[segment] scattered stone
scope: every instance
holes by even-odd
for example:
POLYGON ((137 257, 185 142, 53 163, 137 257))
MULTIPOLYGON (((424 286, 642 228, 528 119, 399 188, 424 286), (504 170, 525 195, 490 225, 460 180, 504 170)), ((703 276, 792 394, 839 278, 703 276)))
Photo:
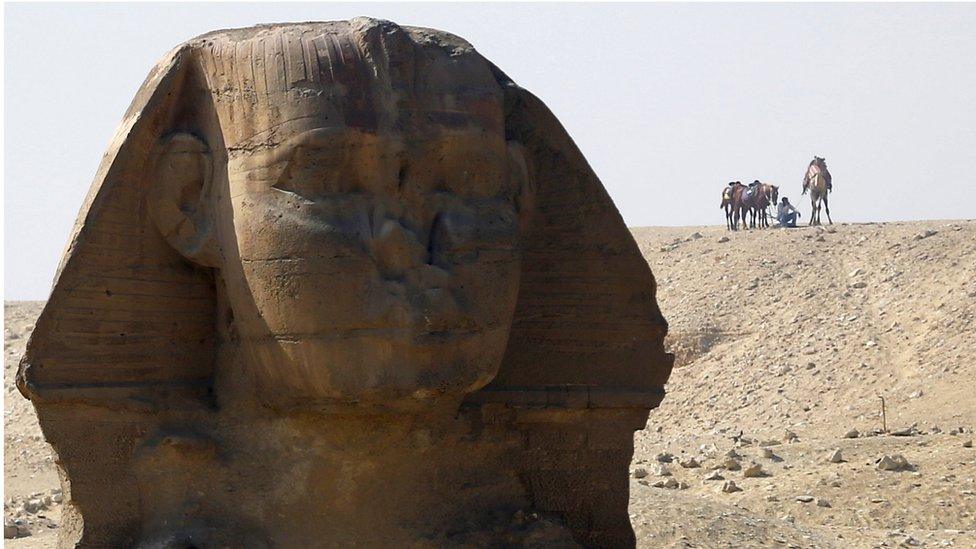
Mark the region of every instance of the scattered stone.
POLYGON ((722 236, 719 240, 718 238, 718 243, 725 243, 730 241, 730 239, 726 236, 722 236))
POLYGON ((723 463, 724 468, 730 471, 737 471, 741 469, 741 465, 739 461, 732 457, 726 459, 723 463))
POLYGON ((852 429, 845 433, 844 438, 852 439, 854 438, 858 438, 860 435, 859 431, 856 429, 852 429))
POLYGON ((714 481, 725 480, 725 477, 718 473, 718 472, 714 472, 703 480, 708 481, 714 481))
POLYGON ((962 445, 965 448, 972 448, 973 446, 973 440, 971 439, 963 442, 962 445))
POLYGON ((721 489, 722 493, 732 493, 742 491, 742 489, 737 486, 732 480, 727 480, 723 485, 721 489))
POLYGON ((651 485, 652 487, 668 489, 678 489, 680 486, 679 482, 672 477, 670 477, 665 480, 660 480, 656 482, 651 485))
POLYGON ((20 537, 19 534, 19 529, 17 524, 10 520, 5 520, 4 525, 4 539, 12 539, 20 537))
POLYGON ((698 468, 702 465, 693 457, 689 458, 679 462, 679 465, 684 468, 698 468))
POLYGON ((768 476, 766 472, 762 470, 762 465, 755 462, 751 462, 743 471, 743 477, 748 478, 755 478, 768 476))
POLYGON ((798 442, 799 438, 797 434, 790 430, 786 430, 783 439, 784 442, 789 443, 798 442))
POLYGON ((844 461, 840 448, 834 450, 827 456, 827 460, 831 463, 840 463, 844 462, 844 461))
POLYGON ((813 496, 809 495, 799 495, 801 496, 796 496, 796 501, 803 503, 808 503, 813 502, 815 498, 813 496))
POLYGON ((916 436, 920 433, 917 428, 917 424, 913 423, 911 426, 901 429, 893 431, 890 434, 893 436, 916 436))
POLYGON ((867 287, 867 283, 863 281, 858 281, 852 285, 852 287, 858 289, 862 289, 867 287))
POLYGON ((648 472, 645 468, 641 467, 639 467, 634 470, 634 478, 639 479, 644 478, 648 476, 648 472))
POLYGON ((767 448, 762 448, 761 453, 762 451, 762 456, 765 458, 773 458, 775 454, 771 448, 765 447, 767 448))
POLYGON ((828 500, 827 500, 823 498, 817 498, 816 503, 817 506, 822 507, 828 508, 832 506, 831 505, 828 500))
POLYGON ((887 454, 878 460, 877 467, 879 470, 894 471, 902 471, 910 468, 910 465, 906 459, 900 454, 887 455, 887 454))
POLYGON ((672 475, 670 471, 667 466, 663 464, 656 464, 652 467, 652 471, 655 476, 659 476, 668 477, 672 475))
POLYGON ((761 443, 760 442, 760 446, 766 447, 779 445, 782 443, 778 440, 773 440, 768 440, 761 443))
POLYGON ((742 456, 736 452, 735 449, 730 449, 727 453, 726 451, 725 457, 734 459, 738 459, 742 456))
POLYGON ((656 455, 655 460, 662 463, 671 463, 674 458, 673 454, 668 452, 664 452, 656 455))
POLYGON ((915 235, 914 238, 915 240, 919 240, 927 238, 938 234, 938 231, 933 230, 929 229, 915 235))

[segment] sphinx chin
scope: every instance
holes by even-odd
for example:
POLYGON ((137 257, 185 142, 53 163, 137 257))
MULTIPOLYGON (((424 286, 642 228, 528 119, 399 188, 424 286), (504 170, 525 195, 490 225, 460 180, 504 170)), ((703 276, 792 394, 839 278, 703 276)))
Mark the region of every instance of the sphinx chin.
POLYGON ((502 362, 508 337, 508 327, 496 327, 491 329, 466 329, 433 333, 410 330, 373 330, 340 336, 292 336, 241 341, 239 350, 232 350, 228 359, 220 361, 216 375, 219 379, 217 394, 226 402, 228 395, 250 395, 272 407, 309 410, 342 409, 353 403, 371 413, 386 411, 407 411, 446 402, 459 403, 464 396, 485 386, 497 375, 502 362))

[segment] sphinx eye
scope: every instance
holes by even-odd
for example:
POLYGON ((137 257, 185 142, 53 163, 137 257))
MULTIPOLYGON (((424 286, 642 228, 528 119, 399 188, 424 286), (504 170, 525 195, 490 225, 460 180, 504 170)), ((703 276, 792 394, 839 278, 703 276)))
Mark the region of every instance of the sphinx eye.
POLYGON ((295 147, 277 178, 271 186, 276 189, 296 194, 309 199, 338 194, 356 193, 363 189, 351 164, 348 151, 336 150, 337 147, 327 147, 308 145, 303 145, 295 147))

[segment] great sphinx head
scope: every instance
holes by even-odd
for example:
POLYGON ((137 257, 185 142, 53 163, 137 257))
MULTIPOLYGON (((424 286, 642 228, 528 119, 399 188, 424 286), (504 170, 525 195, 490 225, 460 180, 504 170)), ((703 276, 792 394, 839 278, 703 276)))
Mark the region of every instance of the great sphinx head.
POLYGON ((206 37, 177 54, 173 91, 175 116, 162 126, 147 165, 148 211, 162 237, 189 262, 212 271, 219 282, 218 307, 233 317, 223 338, 241 350, 233 372, 224 378, 235 385, 251 380, 263 399, 308 404, 335 401, 389 405, 465 395, 494 379, 504 355, 518 290, 520 266, 519 236, 524 231, 532 196, 521 144, 505 138, 504 92, 490 66, 465 43, 373 20, 358 20, 315 32, 300 28, 206 37))
POLYGON ((209 33, 177 47, 157 65, 138 93, 97 174, 18 375, 20 390, 34 401, 46 433, 71 470, 83 471, 99 450, 85 449, 85 431, 114 430, 112 455, 125 455, 153 434, 150 425, 194 422, 214 411, 250 405, 277 413, 450 411, 493 404, 511 408, 639 409, 638 420, 660 401, 672 361, 662 347, 666 324, 655 303, 653 278, 609 197, 563 128, 539 100, 517 85, 464 41, 446 33, 369 19, 344 22, 279 25, 209 33), (112 413, 128 418, 109 427, 112 413))

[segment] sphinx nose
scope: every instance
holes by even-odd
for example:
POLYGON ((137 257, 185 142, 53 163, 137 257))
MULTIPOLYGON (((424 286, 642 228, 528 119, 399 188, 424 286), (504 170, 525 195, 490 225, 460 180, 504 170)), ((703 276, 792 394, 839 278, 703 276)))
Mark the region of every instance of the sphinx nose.
POLYGON ((368 245, 372 255, 384 277, 401 279, 414 266, 425 263, 428 248, 418 239, 417 235, 398 220, 389 218, 383 220, 374 228, 373 233, 368 245))

